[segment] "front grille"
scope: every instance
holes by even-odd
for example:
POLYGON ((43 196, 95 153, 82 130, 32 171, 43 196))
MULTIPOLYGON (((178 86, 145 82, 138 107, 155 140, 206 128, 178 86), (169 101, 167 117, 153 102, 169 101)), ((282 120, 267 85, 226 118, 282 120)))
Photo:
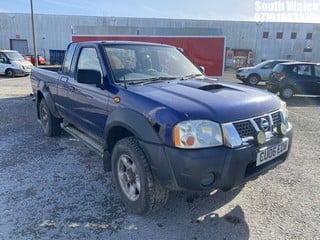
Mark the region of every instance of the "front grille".
POLYGON ((245 120, 247 121, 238 122, 234 123, 233 124, 236 129, 238 133, 241 138, 245 138, 247 137, 254 136, 256 132, 255 128, 253 126, 249 120, 245 120))
POLYGON ((276 125, 282 122, 281 121, 280 111, 279 111, 266 115, 260 116, 255 118, 244 120, 245 121, 234 122, 233 125, 236 129, 241 139, 251 137, 253 137, 256 135, 257 131, 262 130, 260 126, 261 119, 263 118, 269 122, 269 127, 267 131, 271 131, 275 125, 276 125), (257 126, 254 126, 254 122, 255 124, 257 126), (272 118, 272 123, 271 121, 272 118))
POLYGON ((282 123, 281 122, 281 118, 279 110, 278 112, 274 112, 276 113, 271 114, 274 126, 275 125, 282 123))

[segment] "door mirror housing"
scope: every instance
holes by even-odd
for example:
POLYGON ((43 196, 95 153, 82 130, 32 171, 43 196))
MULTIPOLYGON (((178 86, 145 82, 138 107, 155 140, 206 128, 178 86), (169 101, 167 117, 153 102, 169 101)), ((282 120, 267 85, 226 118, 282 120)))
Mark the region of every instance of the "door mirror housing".
POLYGON ((198 68, 201 72, 201 73, 205 74, 205 67, 203 66, 199 66, 199 68, 198 68))
POLYGON ((77 80, 79 83, 92 84, 96 84, 97 87, 101 87, 101 74, 99 71, 92 69, 79 69, 77 72, 77 80))

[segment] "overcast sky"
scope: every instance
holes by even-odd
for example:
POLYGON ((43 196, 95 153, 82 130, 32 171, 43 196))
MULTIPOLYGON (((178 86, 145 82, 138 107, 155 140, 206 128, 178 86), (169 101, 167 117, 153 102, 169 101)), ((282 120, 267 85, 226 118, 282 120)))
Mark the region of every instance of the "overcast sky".
MULTIPOLYGON (((137 0, 45 0, 33 0, 34 13, 44 14, 100 16, 131 17, 162 18, 185 19, 220 20, 260 21, 293 22, 313 22, 320 23, 320 0, 247 0, 243 1, 235 0, 220 0, 218 1, 212 0, 137 0)), ((0 0, 0 12, 19 13, 30 13, 30 0, 0 0)))

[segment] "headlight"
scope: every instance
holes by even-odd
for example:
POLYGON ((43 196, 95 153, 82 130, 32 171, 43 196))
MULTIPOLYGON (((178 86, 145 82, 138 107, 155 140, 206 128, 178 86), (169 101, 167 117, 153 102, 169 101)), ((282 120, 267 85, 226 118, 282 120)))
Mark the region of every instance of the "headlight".
POLYGON ((277 131, 280 135, 284 136, 287 132, 290 127, 290 125, 288 121, 288 116, 289 112, 288 111, 286 102, 282 101, 281 100, 280 112, 281 118, 281 122, 277 127, 277 131))
POLYGON ((286 123, 288 121, 288 117, 289 111, 288 111, 286 102, 282 101, 281 102, 280 110, 282 114, 284 119, 282 120, 286 123))
POLYGON ((176 125, 173 130, 173 137, 174 145, 179 148, 190 148, 188 149, 204 148, 216 146, 219 146, 223 144, 222 135, 221 129, 219 124, 208 120, 191 120, 187 121, 181 122, 176 125))

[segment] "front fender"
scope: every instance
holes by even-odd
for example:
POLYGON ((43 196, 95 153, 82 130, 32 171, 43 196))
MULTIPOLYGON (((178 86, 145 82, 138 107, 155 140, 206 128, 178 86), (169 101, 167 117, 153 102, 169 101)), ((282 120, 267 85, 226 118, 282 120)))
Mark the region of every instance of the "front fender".
MULTIPOLYGON (((105 126, 104 134, 105 138, 103 157, 104 164, 104 168, 107 172, 111 170, 111 156, 112 150, 117 141, 124 137, 133 135, 142 143, 152 143, 158 145, 162 143, 160 138, 158 134, 158 129, 156 124, 152 125, 145 116, 131 109, 115 109, 108 117, 107 122, 105 126)), ((144 151, 148 156, 148 149, 144 149, 144 151)), ((151 166, 153 165, 151 161, 151 166)), ((149 159, 151 159, 149 155, 149 159)))
POLYGON ((145 116, 131 109, 115 109, 109 116, 105 128, 105 135, 108 140, 111 130, 116 127, 121 127, 126 129, 130 132, 137 138, 142 141, 157 144, 163 144, 159 136, 157 131, 159 131, 158 126, 156 123, 152 125, 145 116))

